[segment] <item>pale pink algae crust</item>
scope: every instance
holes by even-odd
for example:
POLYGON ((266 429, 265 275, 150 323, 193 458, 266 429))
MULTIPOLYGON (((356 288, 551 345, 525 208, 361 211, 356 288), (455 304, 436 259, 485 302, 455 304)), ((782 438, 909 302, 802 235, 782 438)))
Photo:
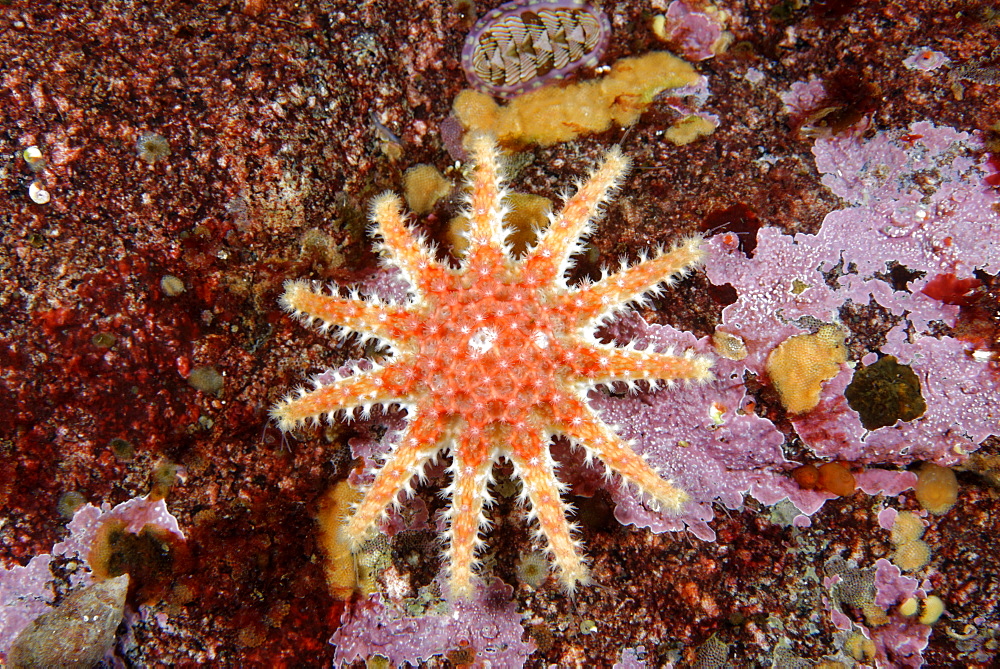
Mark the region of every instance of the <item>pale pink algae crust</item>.
POLYGON ((666 21, 665 30, 667 39, 677 47, 685 58, 695 61, 707 60, 715 56, 717 52, 713 50, 722 35, 722 27, 713 16, 693 9, 683 0, 676 0, 669 5, 665 17, 666 21))

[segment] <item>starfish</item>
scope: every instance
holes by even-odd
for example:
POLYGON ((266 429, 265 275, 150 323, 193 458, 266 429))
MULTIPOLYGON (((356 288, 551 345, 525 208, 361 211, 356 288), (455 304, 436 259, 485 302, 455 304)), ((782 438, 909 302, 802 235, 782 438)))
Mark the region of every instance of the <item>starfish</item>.
POLYGON ((403 407, 407 414, 407 427, 384 460, 343 528, 348 545, 357 550, 390 507, 399 507, 416 479, 425 479, 424 467, 445 452, 450 455, 445 563, 452 597, 469 597, 486 528, 494 464, 506 458, 522 483, 522 501, 529 504, 528 517, 537 522, 536 539, 544 543, 566 589, 588 581, 588 572, 563 494, 566 490, 548 446, 553 435, 562 435, 585 450, 587 463, 597 458, 606 470, 637 489, 654 508, 678 510, 687 495, 646 463, 587 403, 586 394, 593 386, 625 382, 631 387, 710 378, 710 360, 685 352, 677 355, 603 344, 594 335, 596 327, 614 314, 689 273, 703 257, 699 238, 687 238, 666 251, 593 281, 568 286, 565 277, 601 209, 628 170, 628 161, 617 146, 550 220, 534 246, 518 258, 508 245, 502 158, 492 138, 480 134, 469 141, 473 165, 468 192, 468 250, 458 269, 438 260, 426 240, 408 227, 400 198, 388 192, 373 200, 371 215, 385 262, 401 271, 411 291, 404 303, 342 295, 336 285, 325 291, 304 281, 287 281, 281 305, 307 323, 318 321, 322 329, 377 338, 389 349, 387 362, 290 395, 274 406, 272 416, 286 432, 306 421, 332 420, 360 407, 363 416, 375 405, 403 407))

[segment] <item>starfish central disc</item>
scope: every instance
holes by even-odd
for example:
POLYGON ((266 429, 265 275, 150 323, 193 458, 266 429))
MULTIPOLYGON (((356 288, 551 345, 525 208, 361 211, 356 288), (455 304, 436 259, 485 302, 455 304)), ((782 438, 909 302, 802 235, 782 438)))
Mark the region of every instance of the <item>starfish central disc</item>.
POLYGON ((551 320, 535 294, 517 285, 506 284, 483 276, 474 288, 462 293, 449 293, 428 296, 428 302, 433 305, 426 323, 426 338, 420 342, 415 366, 422 369, 428 392, 436 397, 435 403, 442 409, 471 427, 485 428, 490 423, 498 422, 521 428, 533 407, 554 401, 558 393, 554 383, 558 366, 565 364, 565 351, 558 345, 551 320))

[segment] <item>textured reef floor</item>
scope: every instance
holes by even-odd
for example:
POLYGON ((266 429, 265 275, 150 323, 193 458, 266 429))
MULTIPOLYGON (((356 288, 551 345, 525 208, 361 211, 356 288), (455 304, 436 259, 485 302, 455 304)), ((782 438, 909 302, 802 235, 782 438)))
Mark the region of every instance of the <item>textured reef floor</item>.
MULTIPOLYGON (((575 72, 574 82, 628 76, 610 66, 649 52, 671 50, 688 60, 673 80, 607 99, 576 91, 603 107, 628 106, 630 125, 549 141, 506 135, 515 191, 558 199, 616 143, 634 167, 569 275, 572 284, 692 233, 706 236, 706 267, 599 333, 604 340, 689 349, 715 357, 717 383, 634 395, 612 386, 590 401, 689 491, 694 503, 681 517, 658 514, 584 465, 581 454, 556 442, 594 582, 568 597, 534 551, 511 471, 499 467, 483 582, 476 598, 450 608, 441 598, 437 526, 443 467, 384 528, 390 536, 362 552, 368 582, 339 591, 321 523, 337 483, 357 480, 403 426, 398 413, 282 433, 269 419, 269 407, 311 375, 380 353, 354 340, 338 342, 289 318, 277 304, 286 279, 310 279, 392 293, 368 232, 368 202, 379 193, 462 183, 456 97, 468 87, 461 63, 462 43, 474 22, 498 2, 29 2, 0 2, 0 232, 0 653, 8 650, 13 630, 92 580, 130 574, 124 614, 107 666, 325 666, 358 658, 424 659, 429 666, 725 666, 974 666, 992 666, 1000 653, 998 343, 1000 250, 988 234, 1000 226, 1000 14, 984 2, 892 3, 840 0, 692 3, 684 10, 665 0, 607 2, 611 35, 599 66, 575 72), (817 396, 795 405, 771 351, 804 334, 817 396), (406 171, 421 163, 437 167, 436 178, 421 182, 406 171)), ((417 225, 447 255, 462 194, 446 186, 424 204, 407 196, 417 225)))

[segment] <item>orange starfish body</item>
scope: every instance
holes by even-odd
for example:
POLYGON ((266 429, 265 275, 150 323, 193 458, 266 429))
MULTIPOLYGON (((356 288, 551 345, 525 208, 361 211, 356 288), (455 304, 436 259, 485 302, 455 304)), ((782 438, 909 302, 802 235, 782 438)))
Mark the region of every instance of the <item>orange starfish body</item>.
POLYGON ((334 419, 338 411, 398 404, 409 414, 406 430, 386 458, 344 527, 347 542, 356 549, 392 505, 401 505, 401 492, 410 493, 413 477, 423 478, 425 465, 446 451, 451 459, 446 561, 452 597, 468 597, 486 527, 493 467, 502 457, 509 460, 523 484, 522 493, 564 585, 571 591, 588 576, 571 523, 549 444, 552 434, 564 435, 628 484, 634 485, 655 506, 676 511, 686 499, 685 493, 660 476, 588 406, 585 395, 595 385, 622 381, 634 384, 710 377, 710 360, 689 354, 673 355, 602 344, 594 336, 595 327, 629 303, 689 272, 701 259, 700 239, 687 239, 670 250, 592 282, 569 286, 564 277, 601 207, 628 170, 628 162, 617 147, 609 151, 602 164, 565 204, 524 257, 514 257, 509 246, 501 156, 491 139, 480 135, 470 142, 474 167, 470 182, 468 252, 457 270, 437 260, 428 246, 407 227, 400 200, 390 192, 375 199, 371 212, 383 256, 409 281, 412 298, 402 305, 319 290, 302 281, 288 281, 281 304, 306 322, 319 321, 323 330, 337 326, 386 342, 392 355, 386 364, 285 398, 271 410, 281 429, 288 430, 307 420, 334 419))

